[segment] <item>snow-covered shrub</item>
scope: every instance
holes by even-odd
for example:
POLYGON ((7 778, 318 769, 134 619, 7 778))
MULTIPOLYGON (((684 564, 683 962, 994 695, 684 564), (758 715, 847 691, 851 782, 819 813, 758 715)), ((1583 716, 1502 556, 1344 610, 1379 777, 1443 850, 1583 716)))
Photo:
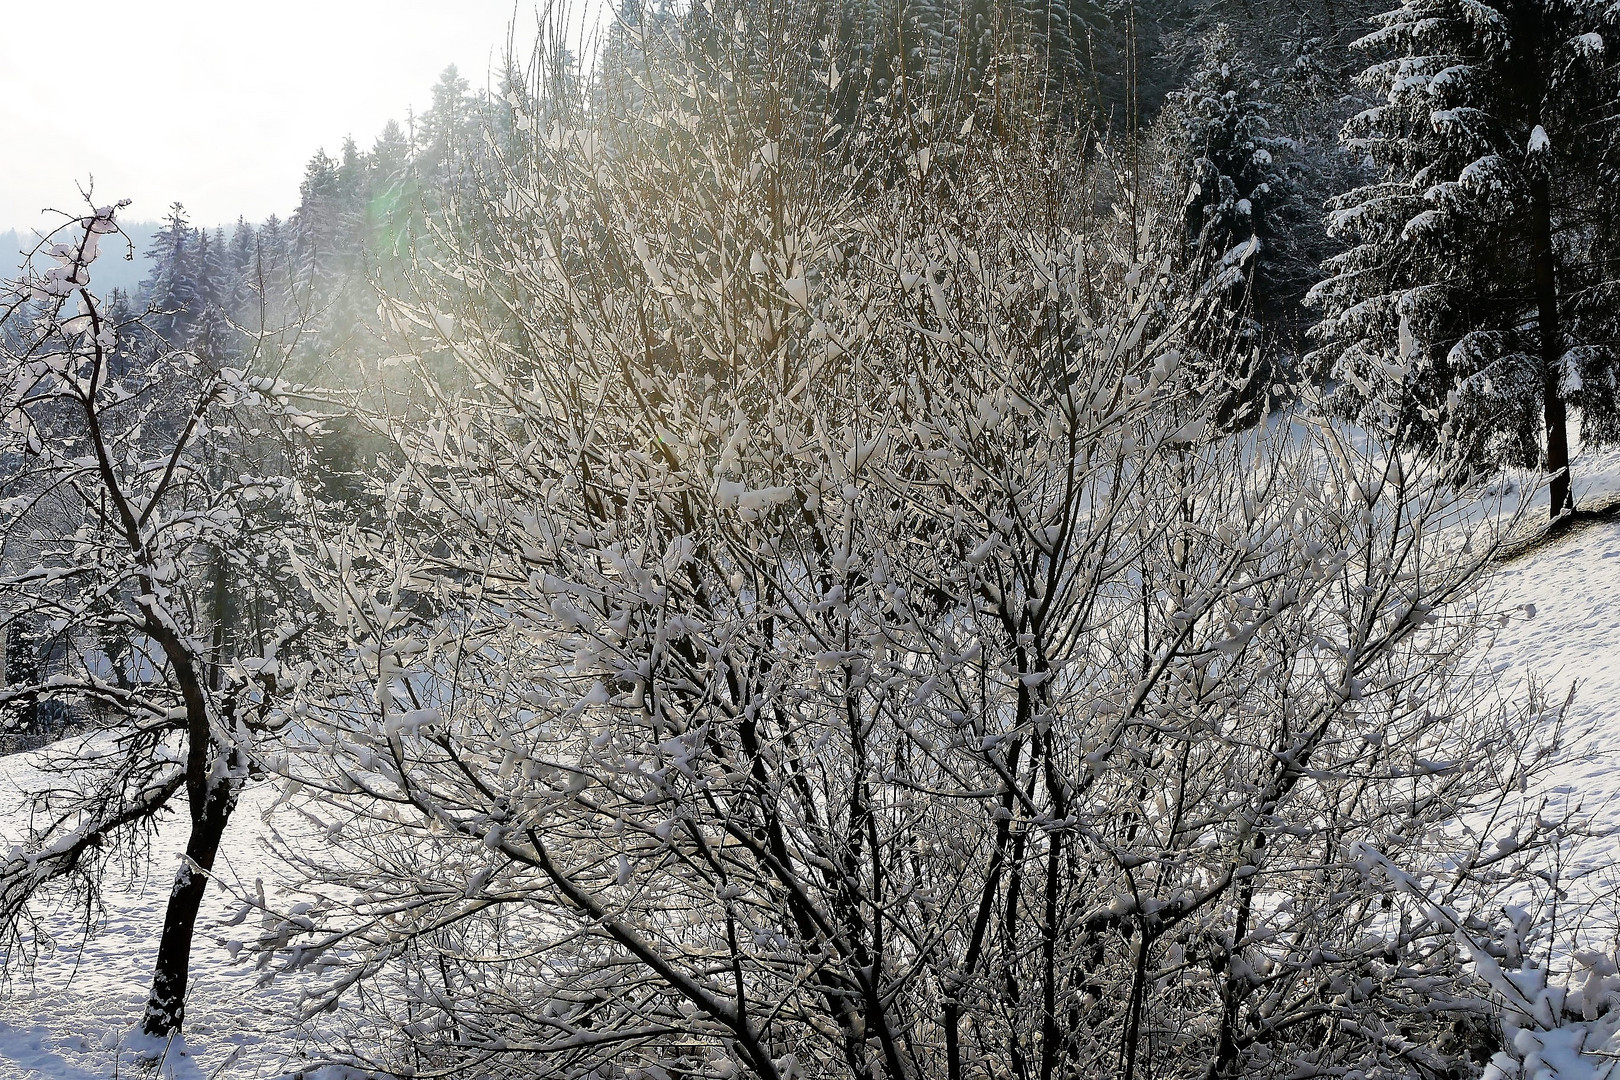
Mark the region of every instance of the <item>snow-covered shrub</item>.
MULTIPOLYGON (((293 702, 313 742, 284 762, 287 802, 326 827, 333 849, 288 848, 310 894, 248 943, 271 970, 327 969, 309 1010, 345 1010, 356 1036, 332 1055, 393 1073, 587 1077, 1434 1076, 1467 1058, 1440 1036, 1477 1003, 1449 928, 1393 901, 1354 854, 1361 842, 1407 865, 1444 868, 1479 897, 1533 859, 1546 832, 1530 822, 1506 849, 1444 826, 1524 777, 1523 734, 1466 662, 1471 584, 1492 549, 1471 508, 1423 454, 1393 456, 1306 413, 1244 436, 1218 433, 1211 389, 1182 371, 1177 342, 1219 310, 1171 275, 1152 221, 1135 221, 1117 250, 1091 219, 1084 140, 1053 138, 1013 111, 988 124, 942 124, 925 99, 892 99, 899 122, 929 135, 892 184, 884 145, 844 136, 827 110, 780 111, 777 84, 820 71, 831 94, 837 66, 742 20, 695 59, 676 44, 652 51, 633 100, 594 112, 555 103, 489 183, 502 226, 467 239, 446 227, 414 299, 383 304, 398 349, 362 417, 398 449, 375 470, 375 518, 301 546, 300 573, 352 643, 322 659, 293 702)), ((514 107, 519 131, 541 107, 514 107)))
POLYGON ((1357 846, 1362 866, 1379 874, 1392 893, 1411 903, 1431 922, 1451 930, 1471 972, 1481 1014, 1487 1017, 1499 1047, 1484 1064, 1481 1080, 1605 1080, 1612 1075, 1620 1056, 1620 974, 1614 942, 1601 949, 1581 940, 1581 923, 1570 947, 1536 958, 1528 954, 1538 932, 1547 931, 1549 921, 1515 905, 1506 905, 1494 927, 1478 913, 1466 913, 1447 901, 1468 897, 1437 897, 1434 884, 1404 870, 1369 846, 1357 846))
POLYGON ((1548 968, 1532 961, 1516 971, 1503 971, 1488 954, 1474 953, 1474 967, 1493 992, 1492 1001, 1498 1007, 1504 1047, 1493 1055, 1483 1073, 1482 1080, 1608 1080, 1620 1059, 1620 998, 1616 967, 1612 955, 1583 951, 1577 954, 1580 982, 1572 987, 1549 982, 1548 968))

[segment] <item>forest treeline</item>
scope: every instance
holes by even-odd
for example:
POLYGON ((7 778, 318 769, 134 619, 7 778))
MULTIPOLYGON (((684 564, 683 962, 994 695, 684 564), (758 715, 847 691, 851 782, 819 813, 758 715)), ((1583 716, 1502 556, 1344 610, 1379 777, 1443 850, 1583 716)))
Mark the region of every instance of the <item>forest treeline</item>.
POLYGON ((345 1076, 930 1080, 1606 1076, 1620 1030, 1620 955, 1604 931, 1614 898, 1572 867, 1613 865, 1580 804, 1547 798, 1548 772, 1582 748, 1562 697, 1498 682, 1479 649, 1496 613, 1481 585, 1525 510, 1498 470, 1532 469, 1556 519, 1572 507, 1569 449, 1613 437, 1620 11, 1605 0, 983 3, 704 3, 625 9, 585 72, 556 24, 481 93, 447 70, 423 115, 309 163, 293 217, 203 232, 172 209, 140 296, 96 294, 93 265, 120 237, 121 203, 91 208, 47 238, 0 305, 0 617, 22 655, 0 690, 6 720, 80 734, 42 749, 28 837, 0 865, 0 945, 17 965, 45 945, 34 920, 65 895, 93 914, 106 871, 165 819, 186 830, 141 1030, 160 1045, 185 1028, 192 947, 216 930, 231 958, 297 984, 307 1054, 345 1076), (242 791, 272 782, 281 880, 238 890, 231 925, 202 931, 197 918, 242 791))
MULTIPOLYGON (((1472 463, 1483 468, 1548 466, 1555 512, 1571 504, 1566 470, 1573 408, 1585 446, 1603 446, 1616 434, 1613 67, 1600 44, 1611 17, 1598 6, 1569 2, 1482 10, 1454 0, 1413 1, 1388 12, 1383 0, 1304 5, 1286 0, 1100 0, 1076 4, 977 3, 823 5, 794 16, 818 24, 820 49, 845 56, 840 141, 882 125, 880 102, 893 86, 927 86, 976 115, 992 115, 1010 99, 1052 114, 1107 152, 1134 207, 1177 222, 1186 265, 1235 260, 1228 302, 1243 313, 1252 348, 1232 361, 1230 413, 1253 418, 1269 399, 1303 382, 1334 387, 1346 415, 1397 411, 1407 439, 1428 440, 1449 418, 1472 434, 1472 463), (1013 94, 996 84, 990 57, 1020 54, 1036 74, 1013 94)), ((434 86, 429 107, 404 128, 391 122, 366 151, 347 139, 335 158, 320 150, 308 162, 292 218, 199 230, 176 204, 147 252, 152 271, 128 309, 160 308, 147 327, 173 348, 241 349, 219 319, 253 331, 299 322, 298 374, 317 381, 352 380, 353 356, 375 343, 373 286, 431 247, 434 228, 478 229, 467 195, 495 173, 493 156, 514 139, 513 102, 526 93, 523 72, 509 68, 476 93, 453 67, 434 86)), ((599 102, 637 77, 624 37, 643 21, 700 38, 713 14, 627 4, 607 30, 591 93, 599 102)), ((586 79, 574 64, 563 81, 586 79)))
MULTIPOLYGON (((1357 5, 1227 4, 1200 0, 1112 3, 1072 5, 848 5, 804 13, 827 26, 821 45, 860 66, 843 87, 847 139, 877 119, 872 102, 908 77, 985 108, 986 78, 976 67, 1016 40, 1040 72, 1039 104, 1120 154, 1128 146, 1142 196, 1178 202, 1190 246, 1226 252, 1253 235, 1262 241, 1245 294, 1269 333, 1272 358, 1306 352, 1305 329, 1316 320, 1302 304, 1322 260, 1334 249, 1322 209, 1325 200, 1374 175, 1369 163, 1339 143, 1341 125, 1370 101, 1347 44, 1365 31, 1378 0, 1357 5)), ((512 139, 512 95, 526 93, 522 71, 509 71, 478 92, 451 66, 432 89, 430 105, 403 126, 391 121, 366 150, 348 138, 334 156, 319 149, 307 164, 293 215, 210 230, 193 226, 177 203, 144 253, 152 267, 130 309, 149 303, 173 314, 153 327, 170 346, 189 347, 201 338, 210 311, 253 328, 312 315, 317 335, 303 350, 309 361, 332 354, 337 335, 365 325, 367 279, 430 238, 427 222, 477 178, 491 175, 489 137, 512 139)), ((605 29, 605 46, 592 74, 597 98, 636 76, 623 37, 644 20, 663 27, 690 20, 686 33, 701 34, 705 18, 628 4, 605 29)))

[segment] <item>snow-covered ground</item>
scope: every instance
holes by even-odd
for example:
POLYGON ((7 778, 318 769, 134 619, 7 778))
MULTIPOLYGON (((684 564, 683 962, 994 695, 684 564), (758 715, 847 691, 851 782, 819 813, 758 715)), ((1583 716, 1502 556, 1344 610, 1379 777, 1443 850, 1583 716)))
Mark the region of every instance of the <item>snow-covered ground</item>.
MULTIPOLYGON (((163 908, 184 843, 184 822, 176 818, 166 823, 153 843, 149 873, 115 873, 102 898, 105 910, 93 936, 83 944, 73 911, 56 910, 46 922, 58 945, 42 956, 32 972, 14 976, 0 1018, 0 1080, 88 1080, 136 1074, 130 1032, 140 1019, 154 959, 163 908)), ((246 963, 233 963, 222 944, 220 924, 239 906, 224 888, 211 888, 199 922, 187 1008, 187 1040, 167 1047, 160 1074, 180 1080, 201 1080, 206 1077, 280 1077, 298 1070, 297 1040, 285 1018, 297 1001, 295 985, 257 986, 259 972, 246 963)), ((276 880, 277 869, 264 851, 262 811, 273 800, 270 788, 247 791, 233 823, 227 847, 216 870, 222 880, 251 891, 256 879, 276 880)), ((0 806, 16 805, 38 779, 31 754, 0 758, 0 806)), ((2 822, 0 834, 9 847, 16 823, 2 822)))
MULTIPOLYGON (((1575 684, 1574 727, 1596 728, 1591 752, 1562 769, 1553 782, 1596 814, 1600 822, 1620 828, 1620 521, 1593 525, 1500 569, 1489 589, 1489 605, 1509 616, 1486 640, 1487 659, 1519 693, 1530 675, 1542 680, 1551 698, 1560 698, 1575 684)), ((14 979, 0 1016, 0 1080, 92 1080, 131 1073, 128 1056, 119 1053, 144 1004, 161 916, 183 838, 182 822, 172 820, 154 843, 150 874, 121 874, 108 884, 104 915, 83 947, 71 911, 58 912, 48 923, 59 943, 29 975, 14 979)), ((286 1077, 300 1069, 299 1037, 285 1018, 296 1002, 297 985, 259 986, 255 968, 230 961, 218 924, 238 907, 225 889, 215 888, 206 902, 194 954, 186 1046, 173 1048, 162 1071, 178 1079, 286 1077)), ((274 798, 271 789, 249 790, 236 817, 219 872, 225 881, 248 892, 260 877, 273 889, 278 867, 265 850, 263 812, 274 798)), ((20 792, 41 781, 29 754, 0 759, 0 839, 9 844, 21 824, 3 809, 20 803, 20 792)), ((1578 467, 1576 493, 1588 505, 1620 491, 1620 453, 1589 458, 1578 467)))
MULTIPOLYGON (((1550 702, 1562 701, 1573 689, 1574 705, 1566 726, 1573 733, 1590 732, 1579 761, 1559 768, 1553 782, 1596 816, 1596 824, 1620 828, 1620 700, 1620 520, 1581 525, 1561 539, 1497 568, 1489 585, 1486 603, 1503 617, 1484 639, 1488 664, 1504 678, 1506 691, 1523 695, 1534 680, 1550 702)), ((1581 455, 1573 472, 1576 505, 1588 509, 1620 496, 1620 449, 1581 455)), ((1547 497, 1544 489, 1535 496, 1522 524, 1526 529, 1540 526, 1544 519, 1547 497)))
POLYGON ((1549 794, 1575 800, 1599 828, 1620 830, 1620 521, 1587 526, 1498 570, 1489 593, 1491 606, 1504 617, 1485 639, 1489 665, 1508 680, 1506 691, 1522 695, 1534 679, 1550 703, 1562 701, 1573 689, 1574 699, 1565 728, 1585 741, 1577 758, 1555 770, 1549 794))

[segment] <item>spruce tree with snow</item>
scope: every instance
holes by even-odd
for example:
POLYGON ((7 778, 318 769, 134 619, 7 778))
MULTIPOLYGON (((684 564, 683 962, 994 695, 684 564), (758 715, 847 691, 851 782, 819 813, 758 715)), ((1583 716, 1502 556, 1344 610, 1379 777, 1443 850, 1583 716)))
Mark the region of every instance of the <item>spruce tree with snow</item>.
POLYGON ((1361 76, 1382 100, 1348 124, 1344 138, 1383 170, 1383 178, 1330 202, 1330 228, 1351 246, 1325 264, 1330 276, 1312 292, 1323 311, 1318 357, 1323 370, 1342 383, 1337 395, 1361 416, 1390 415, 1411 441, 1430 442, 1443 424, 1462 432, 1470 467, 1542 464, 1550 478, 1552 515, 1572 508, 1567 406, 1583 408, 1588 435, 1612 430, 1613 393, 1583 392, 1582 385, 1612 386, 1617 322, 1612 304, 1593 304, 1608 276, 1592 249, 1612 227, 1596 218, 1605 176, 1616 160, 1612 128, 1617 83, 1606 49, 1620 40, 1620 12, 1595 0, 1407 0, 1356 45, 1380 56, 1361 76))
POLYGON ((171 204, 168 214, 145 254, 152 262, 150 276, 142 282, 142 291, 154 310, 145 322, 159 338, 173 342, 184 335, 188 314, 193 308, 198 297, 197 234, 188 221, 183 204, 177 201, 171 204))
POLYGON ((108 371, 114 378, 121 378, 127 375, 136 358, 146 346, 148 335, 141 326, 133 301, 123 289, 111 289, 108 299, 106 317, 112 325, 126 327, 125 333, 115 340, 107 355, 108 371))
POLYGON ((466 192, 471 190, 470 166, 479 146, 480 99, 469 93, 469 82, 457 72, 455 65, 449 65, 433 87, 430 107, 422 114, 420 126, 416 133, 417 143, 416 169, 422 180, 425 209, 431 212, 439 208, 452 190, 466 192))
POLYGON ((234 291, 234 274, 229 259, 229 250, 223 229, 217 227, 212 231, 198 230, 199 249, 198 264, 201 271, 198 284, 198 300, 205 312, 211 309, 222 312, 228 310, 234 291))
POLYGON ((338 248, 342 210, 341 187, 338 164, 322 150, 318 150, 307 164, 300 188, 300 202, 292 220, 297 262, 296 269, 299 286, 308 291, 315 304, 324 303, 334 291, 341 276, 338 248))
POLYGON ((1230 310, 1241 317, 1236 329, 1245 346, 1234 352, 1223 342, 1212 343, 1211 353, 1240 358, 1239 366, 1225 372, 1231 398, 1224 411, 1236 419, 1261 397, 1276 360, 1275 348, 1264 343, 1264 325, 1284 318, 1302 299, 1304 270, 1296 236, 1309 215, 1288 161, 1297 147, 1293 139, 1276 131, 1271 121, 1279 106, 1268 98, 1261 72, 1247 59, 1230 27, 1221 23, 1206 38, 1204 54, 1185 87, 1169 95, 1164 120, 1169 142, 1173 196, 1179 201, 1187 265, 1209 276, 1230 310))
POLYGON ((228 308, 240 318, 253 310, 254 314, 249 317, 249 325, 255 324, 258 307, 255 276, 257 236, 253 226, 240 215, 233 230, 229 244, 227 259, 231 274, 232 292, 228 308))
POLYGON ((371 150, 365 159, 366 168, 365 187, 375 198, 403 181, 410 162, 411 154, 410 143, 397 121, 389 120, 375 140, 371 150))

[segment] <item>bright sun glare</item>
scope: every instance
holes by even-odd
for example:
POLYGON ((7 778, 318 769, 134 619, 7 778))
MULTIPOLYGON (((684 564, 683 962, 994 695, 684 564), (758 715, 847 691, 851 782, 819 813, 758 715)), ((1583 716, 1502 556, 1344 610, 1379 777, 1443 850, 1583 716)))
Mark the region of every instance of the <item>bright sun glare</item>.
MULTIPOLYGON (((304 164, 318 147, 334 153, 349 134, 365 149, 390 117, 405 124, 408 109, 422 110, 439 73, 452 62, 475 89, 488 86, 512 25, 519 43, 532 40, 536 5, 530 0, 279 0, 271 4, 186 0, 84 0, 69 7, 34 3, 9 4, 0 29, 0 229, 36 227, 42 208, 78 209, 77 185, 94 180, 97 202, 131 198, 128 220, 158 219, 171 201, 183 201, 192 220, 204 226, 291 212, 304 164)), ((588 22, 600 5, 578 3, 575 26, 588 22)))

